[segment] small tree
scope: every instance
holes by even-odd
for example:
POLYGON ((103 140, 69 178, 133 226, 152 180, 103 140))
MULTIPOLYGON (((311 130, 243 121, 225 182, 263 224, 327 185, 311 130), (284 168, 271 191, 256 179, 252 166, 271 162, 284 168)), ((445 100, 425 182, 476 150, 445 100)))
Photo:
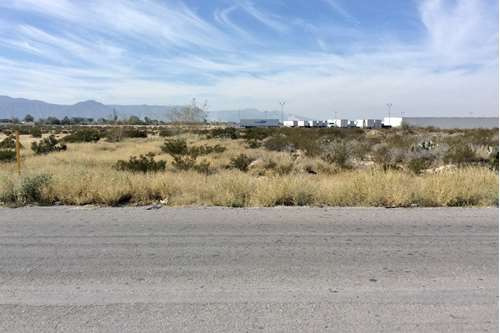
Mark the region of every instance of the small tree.
POLYGON ((32 122, 34 121, 34 117, 32 115, 28 114, 24 117, 24 121, 27 122, 32 122))

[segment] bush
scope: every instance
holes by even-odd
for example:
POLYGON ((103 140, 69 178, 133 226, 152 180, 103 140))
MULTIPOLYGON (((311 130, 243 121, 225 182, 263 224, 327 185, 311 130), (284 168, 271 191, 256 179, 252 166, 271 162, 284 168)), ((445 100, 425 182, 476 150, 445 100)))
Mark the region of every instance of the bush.
POLYGON ((407 167, 415 174, 421 174, 422 171, 429 168, 432 164, 432 160, 433 159, 421 157, 423 158, 416 158, 410 159, 407 163, 407 167))
POLYGON ((247 144, 247 148, 252 149, 256 149, 261 147, 261 143, 259 141, 252 139, 253 140, 249 140, 247 144))
POLYGON ((225 152, 226 148, 222 146, 217 144, 218 145, 210 146, 208 145, 191 147, 188 149, 188 153, 191 157, 196 158, 202 155, 206 155, 212 153, 220 153, 225 152))
POLYGON ((2 140, 1 142, 0 140, 0 149, 16 149, 16 141, 14 136, 10 135, 2 140))
POLYGON ((295 151, 296 148, 294 144, 290 143, 289 139, 285 135, 279 134, 271 137, 267 139, 264 143, 264 147, 269 150, 274 151, 285 151, 290 152, 295 151))
POLYGON ((122 137, 129 138, 147 138, 148 135, 146 130, 142 130, 134 128, 127 128, 123 131, 122 136, 122 137))
POLYGON ((16 160, 16 152, 13 150, 0 150, 0 162, 10 162, 16 160))
POLYGON ((42 136, 42 131, 40 127, 34 127, 32 128, 30 133, 33 138, 41 138, 42 136))
POLYGON ((498 171, 499 169, 499 151, 497 147, 490 155, 488 162, 490 169, 498 171))
POLYGON ((31 203, 46 203, 43 199, 43 192, 47 189, 49 185, 51 180, 51 175, 42 174, 41 175, 29 176, 22 179, 20 187, 18 194, 18 201, 24 204, 31 203))
POLYGON ((175 155, 173 156, 174 160, 172 164, 177 170, 181 170, 186 171, 192 169, 195 165, 196 162, 194 158, 190 156, 183 156, 175 155))
POLYGON ((154 153, 149 153, 145 155, 141 155, 138 157, 134 156, 130 157, 129 161, 120 160, 114 165, 115 169, 122 171, 141 172, 145 173, 149 172, 153 172, 164 171, 166 166, 166 161, 154 161, 154 153))
POLYGON ((176 128, 161 128, 159 132, 159 136, 164 137, 169 137, 173 136, 178 135, 182 132, 180 129, 176 128))
POLYGON ((218 128, 212 129, 209 131, 208 138, 233 139, 237 139, 240 137, 240 133, 238 129, 230 127, 225 127, 227 128, 218 128))
POLYGON ((468 164, 473 163, 478 161, 478 160, 472 148, 468 145, 456 144, 449 149, 444 158, 445 163, 450 163, 460 165, 468 164))
POLYGON ((193 166, 193 168, 196 172, 207 175, 208 175, 214 172, 213 171, 210 167, 210 163, 206 161, 203 161, 193 166))
POLYGON ((327 162, 332 164, 334 163, 342 168, 346 168, 348 165, 348 163, 351 153, 346 142, 342 140, 335 140, 327 144, 322 146, 322 150, 325 152, 322 155, 322 159, 327 162))
POLYGON ((244 172, 248 171, 249 165, 255 160, 245 154, 240 154, 239 156, 231 158, 230 167, 238 169, 244 172))
POLYGON ((187 145, 186 140, 182 139, 171 139, 165 141, 161 148, 162 151, 169 154, 173 156, 180 155, 186 155, 190 152, 187 145))
POLYGON ((51 152, 64 151, 68 148, 65 144, 59 142, 54 135, 50 135, 49 137, 42 140, 39 143, 33 142, 31 148, 34 152, 34 153, 38 155, 41 154, 47 154, 51 152))
POLYGON ((66 135, 63 139, 64 142, 72 143, 87 142, 95 142, 99 141, 101 137, 101 133, 97 130, 88 128, 90 129, 80 129, 67 136, 66 135))

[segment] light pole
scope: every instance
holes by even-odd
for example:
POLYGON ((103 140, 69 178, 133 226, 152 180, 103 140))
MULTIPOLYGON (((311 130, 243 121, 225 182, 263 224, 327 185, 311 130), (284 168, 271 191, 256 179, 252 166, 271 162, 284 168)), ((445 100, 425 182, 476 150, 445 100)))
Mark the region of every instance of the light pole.
POLYGON ((393 104, 391 103, 387 103, 386 105, 388 109, 388 116, 390 122, 391 115, 391 111, 393 104))
POLYGON ((286 101, 280 101, 279 103, 281 107, 281 122, 283 125, 284 121, 284 106, 286 103, 286 101))

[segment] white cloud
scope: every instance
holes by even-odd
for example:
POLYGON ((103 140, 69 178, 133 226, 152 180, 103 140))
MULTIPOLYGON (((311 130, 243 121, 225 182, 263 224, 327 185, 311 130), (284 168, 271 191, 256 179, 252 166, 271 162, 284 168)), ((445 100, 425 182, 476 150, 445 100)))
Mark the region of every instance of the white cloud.
POLYGON ((108 103, 186 104, 192 96, 209 100, 212 110, 251 107, 279 109, 278 100, 287 99, 287 111, 317 117, 329 117, 335 110, 346 116, 382 116, 387 102, 393 102, 395 113, 402 111, 409 115, 468 115, 471 111, 478 115, 494 115, 498 113, 498 44, 497 19, 484 1, 458 0, 454 3, 437 0, 422 1, 418 8, 426 34, 421 43, 380 43, 366 46, 366 50, 342 54, 330 53, 328 43, 315 33, 323 28, 303 21, 300 26, 309 26, 313 41, 321 45, 320 52, 305 51, 281 52, 252 48, 243 36, 249 33, 230 19, 237 12, 250 16, 281 34, 288 33, 297 27, 297 20, 287 23, 279 17, 256 8, 252 2, 244 1, 214 12, 214 24, 182 4, 165 4, 150 0, 94 1, 76 3, 67 1, 17 0, 0 6, 51 16, 51 22, 57 27, 75 26, 79 32, 63 33, 64 29, 45 29, 37 25, 16 24, 8 30, 0 23, 0 46, 50 60, 45 63, 26 59, 12 59, 0 50, 0 93, 63 103, 73 103, 80 100, 95 99, 108 103), (127 44, 131 41, 149 50, 143 52, 127 44))

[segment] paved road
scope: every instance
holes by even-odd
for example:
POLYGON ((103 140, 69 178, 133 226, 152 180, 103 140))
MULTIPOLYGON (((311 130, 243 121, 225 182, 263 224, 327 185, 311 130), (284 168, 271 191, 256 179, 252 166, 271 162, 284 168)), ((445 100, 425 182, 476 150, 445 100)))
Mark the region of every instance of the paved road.
POLYGON ((143 208, 88 208, 56 207, 47 208, 0 209, 0 331, 11 332, 167 332, 281 332, 446 331, 451 332, 498 331, 498 209, 331 209, 313 208, 230 209, 212 208, 147 210, 143 208))

